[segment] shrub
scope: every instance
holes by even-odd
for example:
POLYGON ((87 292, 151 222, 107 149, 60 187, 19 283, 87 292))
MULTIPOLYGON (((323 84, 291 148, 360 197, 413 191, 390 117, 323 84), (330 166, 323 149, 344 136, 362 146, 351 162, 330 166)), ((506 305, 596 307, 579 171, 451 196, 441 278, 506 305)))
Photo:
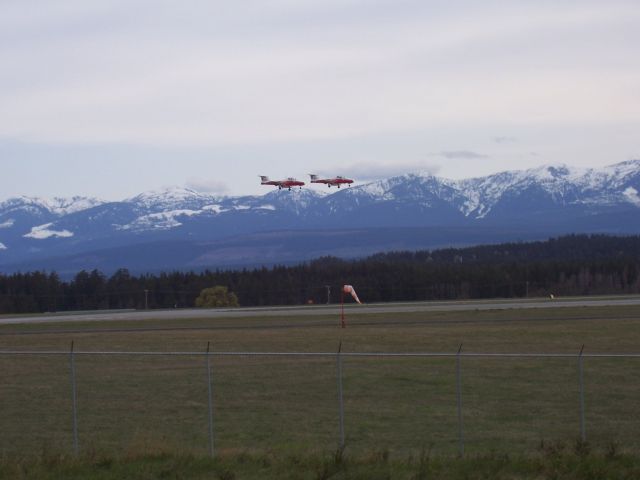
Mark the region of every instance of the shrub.
POLYGON ((238 299, 234 292, 229 292, 227 286, 215 286, 213 287, 203 289, 195 302, 195 306, 199 308, 239 307, 238 299))

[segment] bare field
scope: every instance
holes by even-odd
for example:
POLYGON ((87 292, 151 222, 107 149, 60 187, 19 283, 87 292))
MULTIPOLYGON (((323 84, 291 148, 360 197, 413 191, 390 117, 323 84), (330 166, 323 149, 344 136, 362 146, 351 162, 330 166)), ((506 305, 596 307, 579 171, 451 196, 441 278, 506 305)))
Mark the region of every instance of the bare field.
MULTIPOLYGON (((348 317, 348 328, 340 330, 336 316, 242 318, 0 326, 0 350, 68 350, 73 339, 76 351, 205 351, 209 341, 214 352, 336 352, 341 341, 344 352, 456 352, 462 343, 464 352, 517 353, 576 353, 584 343, 586 353, 640 353, 640 306, 518 310, 377 314, 348 317)), ((206 359, 202 356, 76 356, 79 439, 81 451, 138 452, 166 450, 200 454, 208 452, 208 408, 206 359)), ((324 451, 336 448, 339 436, 336 357, 328 357, 212 356, 215 446, 217 452, 324 451)), ((344 357, 345 442, 352 451, 388 450, 403 453, 419 452, 424 448, 442 454, 457 452, 456 358, 344 357)), ((462 391, 465 444, 468 454, 495 451, 529 452, 554 442, 574 443, 579 436, 579 391, 577 358, 462 358, 462 391)), ((0 356, 0 453, 70 451, 73 445, 69 356, 0 356)), ((586 428, 588 441, 597 446, 617 445, 621 450, 640 451, 640 418, 635 413, 640 382, 640 359, 586 358, 584 362, 586 428)))

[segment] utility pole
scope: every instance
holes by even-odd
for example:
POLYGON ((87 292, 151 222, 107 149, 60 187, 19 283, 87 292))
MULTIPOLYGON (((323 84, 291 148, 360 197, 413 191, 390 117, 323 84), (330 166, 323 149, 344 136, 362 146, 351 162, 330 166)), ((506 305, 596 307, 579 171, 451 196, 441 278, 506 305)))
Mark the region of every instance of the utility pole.
POLYGON ((148 310, 148 294, 149 290, 147 289, 144 290, 145 294, 145 310, 148 310))
POLYGON ((330 298, 331 286, 329 285, 325 285, 325 287, 327 290, 327 304, 330 304, 330 298))

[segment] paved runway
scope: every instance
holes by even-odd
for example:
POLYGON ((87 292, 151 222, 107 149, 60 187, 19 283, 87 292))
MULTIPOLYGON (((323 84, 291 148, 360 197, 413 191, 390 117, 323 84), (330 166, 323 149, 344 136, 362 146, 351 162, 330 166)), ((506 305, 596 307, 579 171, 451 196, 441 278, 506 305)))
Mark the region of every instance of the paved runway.
MULTIPOLYGON (((169 320, 219 318, 312 316, 329 315, 339 315, 340 305, 320 306, 310 306, 237 308, 233 309, 185 309, 134 311, 106 311, 102 312, 46 314, 30 316, 0 317, 0 325, 21 324, 122 321, 149 320, 169 320)), ((426 302, 391 303, 357 305, 351 304, 344 306, 349 316, 362 314, 436 312, 449 311, 479 311, 521 309, 534 309, 574 307, 635 306, 640 306, 640 296, 626 296, 624 297, 587 297, 560 299, 494 300, 484 301, 426 302)))

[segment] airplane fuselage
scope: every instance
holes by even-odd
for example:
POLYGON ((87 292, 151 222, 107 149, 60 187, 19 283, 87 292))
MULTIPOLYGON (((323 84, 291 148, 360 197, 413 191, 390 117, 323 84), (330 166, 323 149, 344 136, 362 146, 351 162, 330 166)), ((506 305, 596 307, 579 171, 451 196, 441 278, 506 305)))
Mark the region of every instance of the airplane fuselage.
POLYGON ((332 178, 328 178, 324 179, 314 178, 316 176, 312 176, 310 183, 326 184, 329 188, 332 186, 337 186, 339 189, 341 185, 348 185, 353 184, 354 180, 339 176, 332 178))
POLYGON ((305 185, 305 183, 297 180, 297 179, 291 177, 284 180, 269 180, 268 177, 261 176, 262 180, 260 185, 265 185, 276 186, 280 189, 285 188, 291 190, 292 187, 301 187, 305 185))

